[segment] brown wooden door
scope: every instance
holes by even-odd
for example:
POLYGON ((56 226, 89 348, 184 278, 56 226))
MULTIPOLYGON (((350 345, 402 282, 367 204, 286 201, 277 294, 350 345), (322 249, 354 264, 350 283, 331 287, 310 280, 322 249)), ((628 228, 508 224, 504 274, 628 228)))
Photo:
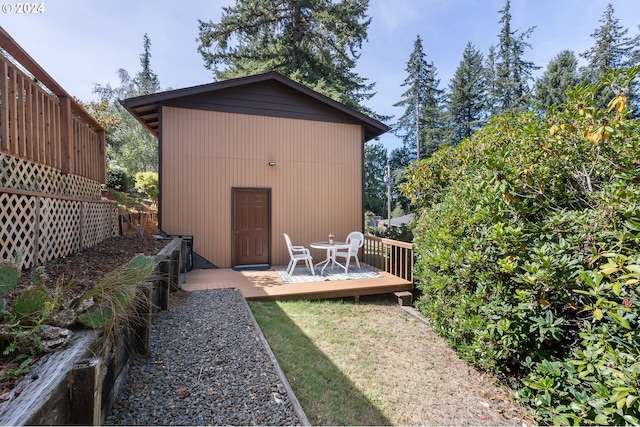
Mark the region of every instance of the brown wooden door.
POLYGON ((260 264, 269 264, 270 260, 269 254, 270 242, 270 194, 268 189, 234 189, 234 266, 260 264))

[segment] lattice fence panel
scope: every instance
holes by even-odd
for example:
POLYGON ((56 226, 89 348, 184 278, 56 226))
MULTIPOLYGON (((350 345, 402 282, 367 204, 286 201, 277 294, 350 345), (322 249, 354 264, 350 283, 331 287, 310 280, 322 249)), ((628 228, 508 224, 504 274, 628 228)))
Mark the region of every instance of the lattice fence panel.
POLYGON ((40 198, 40 225, 38 262, 42 264, 48 261, 66 256, 66 255, 79 252, 81 248, 80 235, 81 237, 81 202, 68 200, 48 198, 40 198))
POLYGON ((83 248, 91 247, 108 238, 118 235, 118 212, 114 205, 109 203, 89 202, 85 202, 83 208, 83 239, 82 244, 83 248))
POLYGON ((4 193, 0 193, 0 241, 2 244, 0 247, 0 259, 15 262, 15 257, 17 250, 22 253, 21 261, 18 265, 19 269, 34 264, 36 249, 35 235, 36 229, 36 197, 4 193))
POLYGON ((107 238, 117 236, 119 232, 117 207, 114 203, 80 201, 0 192, 0 260, 15 261, 16 250, 23 254, 18 266, 22 269, 44 264, 49 261, 66 256, 95 245, 107 238))
POLYGON ((0 152, 0 187, 44 193, 47 194, 94 200, 100 200, 101 183, 75 175, 63 174, 59 171, 51 167, 21 159, 0 152))
POLYGON ((67 175, 65 191, 68 196, 79 198, 100 200, 101 196, 101 185, 99 182, 75 175, 67 175))

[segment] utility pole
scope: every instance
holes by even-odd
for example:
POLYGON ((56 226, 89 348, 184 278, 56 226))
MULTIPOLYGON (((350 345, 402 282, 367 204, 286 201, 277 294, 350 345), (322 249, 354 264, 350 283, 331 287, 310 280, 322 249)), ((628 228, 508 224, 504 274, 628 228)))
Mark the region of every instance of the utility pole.
POLYGON ((390 166, 388 163, 386 170, 385 177, 385 181, 387 185, 387 200, 388 222, 388 230, 392 229, 391 228, 391 204, 390 206, 391 200, 391 179, 390 166))

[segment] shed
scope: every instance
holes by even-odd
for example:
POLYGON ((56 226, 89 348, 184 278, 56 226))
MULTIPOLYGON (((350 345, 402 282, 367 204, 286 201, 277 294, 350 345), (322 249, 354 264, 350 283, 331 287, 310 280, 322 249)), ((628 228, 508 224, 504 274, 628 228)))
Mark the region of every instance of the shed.
MULTIPOLYGON (((287 265, 289 257, 282 234, 287 233, 296 245, 308 246, 311 242, 327 240, 328 233, 334 233, 337 240, 344 240, 350 231, 362 231, 364 216, 364 143, 388 131, 386 125, 275 72, 261 74, 126 99, 120 103, 157 138, 159 143, 159 228, 169 235, 193 235, 193 251, 219 268, 260 265, 287 265)), ((318 262, 325 254, 313 253, 318 262)))

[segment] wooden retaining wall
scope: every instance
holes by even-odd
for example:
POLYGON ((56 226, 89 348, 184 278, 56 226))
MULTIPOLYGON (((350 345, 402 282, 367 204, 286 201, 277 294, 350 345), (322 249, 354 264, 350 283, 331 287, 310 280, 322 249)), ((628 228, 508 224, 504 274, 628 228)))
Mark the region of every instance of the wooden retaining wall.
POLYGON ((167 310, 170 291, 179 287, 184 264, 184 245, 181 238, 175 238, 156 255, 154 272, 149 281, 139 284, 139 292, 146 294, 145 303, 139 306, 138 317, 123 332, 127 338, 124 345, 116 346, 108 355, 100 354, 103 343, 101 334, 93 330, 75 330, 72 340, 65 348, 46 355, 34 370, 22 380, 15 389, 19 391, 0 404, 0 425, 101 425, 111 409, 123 385, 134 353, 149 358, 151 333, 154 316, 161 310, 167 310))

